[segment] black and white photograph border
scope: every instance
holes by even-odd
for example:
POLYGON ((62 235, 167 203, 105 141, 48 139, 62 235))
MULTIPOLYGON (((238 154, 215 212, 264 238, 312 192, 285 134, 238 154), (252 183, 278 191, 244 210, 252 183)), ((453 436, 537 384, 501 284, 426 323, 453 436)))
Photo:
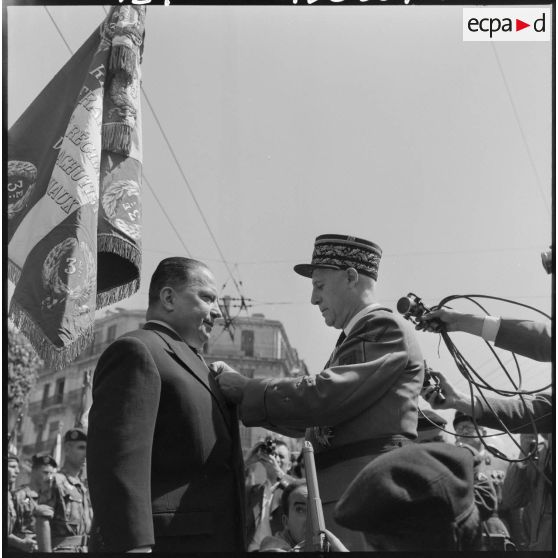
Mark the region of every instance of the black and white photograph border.
MULTIPOLYGON (((58 434, 72 427, 82 405, 85 377, 89 378, 102 351, 117 337, 145 322, 150 277, 162 258, 182 255, 206 262, 215 276, 226 317, 214 330, 206 348, 208 360, 226 360, 227 346, 253 350, 251 360, 235 362, 247 376, 259 376, 258 362, 279 357, 288 364, 268 367, 269 375, 315 374, 323 369, 339 332, 327 327, 318 309, 310 303, 311 281, 293 272, 293 265, 310 262, 315 237, 325 233, 349 235, 370 240, 382 248, 376 289, 379 303, 395 311, 399 298, 415 292, 429 308, 451 295, 483 295, 502 298, 481 301, 488 314, 538 320, 545 318, 529 307, 554 315, 555 277, 544 271, 540 257, 555 241, 555 66, 555 3, 493 2, 483 3, 303 0, 265 4, 171 2, 146 2, 145 35, 141 65, 141 230, 141 269, 136 292, 95 312, 94 336, 65 369, 41 368, 16 427, 16 449, 28 458, 37 451, 51 450, 58 434)), ((7 131, 106 17, 111 5, 13 2, 4 2, 4 127, 7 131)), ((510 381, 481 340, 459 333, 452 338, 478 372, 497 389, 512 389, 510 381)), ((443 372, 457 389, 468 391, 468 384, 437 335, 416 332, 425 359, 430 367, 443 372)), ((518 357, 523 390, 533 391, 553 383, 552 365, 518 357)), ((514 458, 518 447, 505 435, 496 435, 489 442, 504 454, 514 458)), ((476 313, 479 307, 466 298, 452 301, 454 310, 476 313)), ((245 429, 244 451, 267 434, 262 428, 251 434, 245 429)), ((5 309, 10 304, 15 285, 5 277, 5 309)), ((508 352, 502 358, 518 377, 514 361, 508 352)), ((438 411, 451 425, 454 412, 438 411)), ((10 258, 10 244, 4 243, 4 258, 10 258)))

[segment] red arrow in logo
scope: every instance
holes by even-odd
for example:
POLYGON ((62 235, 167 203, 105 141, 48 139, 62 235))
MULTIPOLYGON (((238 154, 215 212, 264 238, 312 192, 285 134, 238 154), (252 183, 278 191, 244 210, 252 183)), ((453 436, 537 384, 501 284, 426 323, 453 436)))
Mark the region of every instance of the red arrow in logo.
POLYGON ((528 27, 530 27, 530 24, 526 23, 525 22, 521 20, 516 18, 516 31, 519 31, 528 27))

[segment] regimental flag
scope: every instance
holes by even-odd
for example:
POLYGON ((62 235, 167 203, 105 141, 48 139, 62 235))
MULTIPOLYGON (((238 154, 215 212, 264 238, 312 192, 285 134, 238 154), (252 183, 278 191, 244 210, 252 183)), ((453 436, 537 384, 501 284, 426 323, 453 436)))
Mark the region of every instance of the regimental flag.
POLYGON ((141 261, 141 207, 140 196, 142 156, 140 114, 140 64, 143 50, 145 6, 121 6, 112 8, 107 18, 50 82, 8 132, 8 169, 7 202, 8 232, 8 274, 16 285, 8 313, 48 365, 55 368, 64 367, 81 353, 93 340, 95 310, 131 295, 138 289, 141 261))

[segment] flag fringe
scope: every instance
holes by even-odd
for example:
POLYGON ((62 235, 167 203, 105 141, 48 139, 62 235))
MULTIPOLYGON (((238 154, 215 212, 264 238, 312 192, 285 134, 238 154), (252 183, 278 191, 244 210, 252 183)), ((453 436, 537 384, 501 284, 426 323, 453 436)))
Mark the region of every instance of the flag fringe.
POLYGON ((33 322, 26 310, 19 305, 16 300, 12 298, 9 310, 9 316, 17 327, 29 341, 41 358, 44 360, 45 366, 57 370, 65 368, 72 362, 86 349, 92 344, 94 336, 94 323, 88 326, 82 334, 75 340, 71 343, 60 348, 55 346, 44 334, 40 327, 33 322))
POLYGON ((109 234, 100 234, 98 237, 97 251, 100 253, 104 252, 116 254, 129 261, 139 269, 141 265, 141 248, 121 237, 116 237, 109 234))
POLYGON ((8 267, 7 272, 9 281, 11 281, 14 285, 18 283, 20 279, 21 275, 21 269, 15 263, 8 259, 8 267))
POLYGON ((132 143, 132 130, 130 126, 121 122, 105 122, 102 127, 102 146, 103 150, 124 154, 124 155, 128 156, 130 152, 132 143))
POLYGON ((139 279, 135 279, 125 284, 97 294, 96 301, 96 306, 98 310, 112 304, 116 303, 123 299, 127 298, 135 293, 139 289, 140 283, 139 279))
POLYGON ((113 45, 111 51, 109 65, 109 69, 113 72, 123 71, 130 79, 134 76, 138 62, 137 55, 135 50, 126 45, 113 45))
POLYGON ((134 294, 140 287, 139 269, 141 268, 141 249, 123 238, 111 236, 107 234, 103 234, 98 237, 98 242, 97 249, 99 253, 103 252, 116 254, 135 265, 138 269, 138 277, 132 281, 105 291, 97 293, 96 302, 96 308, 99 309, 117 302, 134 294))

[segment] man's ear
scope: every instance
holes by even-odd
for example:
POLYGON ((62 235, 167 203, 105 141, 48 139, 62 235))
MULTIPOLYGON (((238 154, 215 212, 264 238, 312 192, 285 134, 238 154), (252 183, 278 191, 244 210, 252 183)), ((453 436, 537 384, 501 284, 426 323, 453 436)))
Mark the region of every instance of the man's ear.
POLYGON ((350 284, 356 284, 358 281, 359 275, 356 269, 351 267, 350 267, 346 269, 346 271, 347 277, 350 284))
POLYGON ((159 300, 161 305, 165 310, 170 311, 174 310, 174 305, 175 293, 173 288, 169 286, 164 286, 160 291, 159 296, 159 300))

